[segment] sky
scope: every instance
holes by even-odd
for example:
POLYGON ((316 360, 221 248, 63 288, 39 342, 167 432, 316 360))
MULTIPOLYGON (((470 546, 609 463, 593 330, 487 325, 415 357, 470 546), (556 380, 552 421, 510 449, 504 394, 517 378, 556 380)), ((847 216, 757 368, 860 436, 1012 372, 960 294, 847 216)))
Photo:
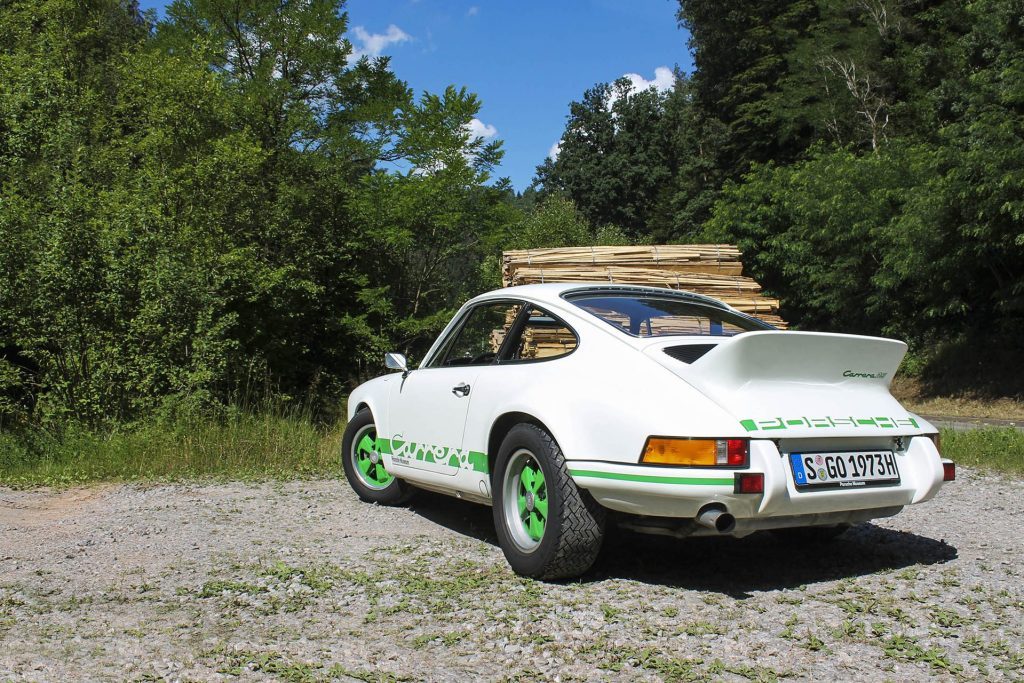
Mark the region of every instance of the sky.
MULTIPOLYGON (((637 87, 671 87, 673 67, 693 71, 684 31, 677 27, 675 13, 679 4, 674 0, 350 0, 346 6, 349 18, 348 38, 360 54, 390 56, 393 72, 416 92, 442 92, 448 85, 463 86, 480 97, 483 104, 471 130, 481 137, 502 139, 505 155, 494 176, 510 178, 516 190, 523 191, 532 183, 536 166, 557 149, 557 143, 565 126, 570 102, 580 100, 586 88, 627 75, 637 87)), ((142 7, 161 10, 165 2, 143 0, 142 7)))

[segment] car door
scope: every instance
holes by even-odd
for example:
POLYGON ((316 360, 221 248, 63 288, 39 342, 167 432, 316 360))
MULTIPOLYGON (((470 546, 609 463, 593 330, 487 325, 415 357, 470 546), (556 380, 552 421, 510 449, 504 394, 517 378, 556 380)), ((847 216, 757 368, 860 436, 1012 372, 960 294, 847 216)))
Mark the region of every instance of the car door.
POLYGON ((391 468, 396 476, 415 482, 449 485, 451 479, 462 471, 487 470, 486 454, 462 449, 467 414, 474 396, 473 387, 482 369, 495 361, 506 331, 514 321, 521 306, 520 302, 504 300, 483 302, 465 311, 457 323, 420 368, 412 371, 393 388, 390 396, 389 415, 391 468))
POLYGON ((474 381, 473 400, 469 408, 463 438, 463 449, 473 453, 479 452, 485 468, 460 471, 458 490, 480 493, 485 499, 492 496, 490 474, 486 467, 488 454, 493 460, 497 452, 487 453, 491 429, 497 416, 511 404, 523 407, 522 398, 532 396, 531 392, 539 391, 549 394, 565 390, 558 383, 558 364, 549 362, 563 358, 574 352, 579 344, 579 337, 568 324, 536 305, 526 304, 523 312, 505 335, 507 339, 501 348, 498 363, 481 368, 474 381))

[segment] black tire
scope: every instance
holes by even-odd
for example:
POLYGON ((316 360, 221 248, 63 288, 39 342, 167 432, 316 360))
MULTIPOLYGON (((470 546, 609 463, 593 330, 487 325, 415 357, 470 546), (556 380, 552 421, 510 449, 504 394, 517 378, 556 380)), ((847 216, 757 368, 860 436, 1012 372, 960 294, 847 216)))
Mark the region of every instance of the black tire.
POLYGON ((792 527, 771 530, 774 536, 788 543, 806 544, 827 543, 837 538, 850 528, 851 524, 838 524, 840 525, 826 526, 792 527))
POLYGON ((499 449, 492 482, 494 520, 499 543, 512 569, 522 576, 547 580, 574 578, 584 573, 593 565, 601 548, 607 513, 587 491, 578 488, 569 474, 565 460, 557 443, 543 429, 531 424, 519 424, 511 429, 499 449), (532 520, 538 517, 542 501, 546 517, 539 538, 530 535, 534 529, 522 518, 523 513, 532 520), (523 471, 530 469, 529 480, 534 483, 538 469, 543 477, 535 494, 520 488, 526 479, 523 471), (520 497, 527 502, 525 511, 520 497))
POLYGON ((387 473, 374 449, 373 455, 377 456, 371 462, 368 474, 360 471, 358 461, 368 461, 368 454, 365 448, 360 448, 360 444, 366 437, 376 443, 376 431, 373 417, 369 410, 364 409, 358 412, 346 427, 343 438, 341 457, 343 467, 347 480, 360 499, 366 502, 384 505, 401 505, 410 499, 415 493, 415 489, 405 482, 387 473))

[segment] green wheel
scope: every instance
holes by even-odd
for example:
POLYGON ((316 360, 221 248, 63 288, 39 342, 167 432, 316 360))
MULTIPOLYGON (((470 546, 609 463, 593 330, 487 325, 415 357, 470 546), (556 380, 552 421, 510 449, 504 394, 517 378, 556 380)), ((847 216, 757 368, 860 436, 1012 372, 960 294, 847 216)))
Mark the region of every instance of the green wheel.
POLYGON ((378 448, 376 427, 371 413, 367 410, 362 410, 353 418, 345 429, 342 447, 342 466, 349 484, 361 499, 368 502, 390 505, 401 504, 410 498, 414 491, 409 485, 388 472, 384 464, 382 454, 378 448))
POLYGON ((505 491, 503 497, 506 508, 505 518, 509 524, 510 536, 519 548, 526 552, 531 552, 539 545, 543 537, 548 517, 549 506, 547 488, 543 470, 533 454, 525 449, 520 449, 512 455, 504 482, 505 491))
POLYGON ((362 483, 372 489, 384 489, 391 483, 394 478, 384 467, 382 456, 378 451, 377 444, 377 435, 375 426, 371 423, 358 430, 353 438, 353 446, 351 453, 356 475, 362 483))
POLYGON ((494 503, 493 512, 499 543, 512 569, 521 575, 541 579, 560 579, 576 577, 588 570, 597 557, 603 539, 606 512, 587 491, 579 489, 569 474, 565 460, 558 445, 546 431, 533 424, 520 424, 510 429, 497 454, 493 476, 494 503))

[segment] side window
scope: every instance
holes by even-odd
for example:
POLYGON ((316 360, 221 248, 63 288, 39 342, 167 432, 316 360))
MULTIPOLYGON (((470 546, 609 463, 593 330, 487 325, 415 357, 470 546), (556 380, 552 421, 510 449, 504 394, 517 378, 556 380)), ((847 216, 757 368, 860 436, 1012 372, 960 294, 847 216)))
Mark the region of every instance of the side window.
POLYGON ((554 358, 565 355, 573 351, 578 346, 578 339, 572 330, 560 320, 540 309, 531 306, 518 337, 511 346, 509 360, 538 360, 554 358))
POLYGON ((470 365, 484 365, 492 363, 495 359, 507 332, 518 315, 521 305, 514 302, 498 302, 479 305, 470 310, 466 319, 445 344, 431 363, 431 367, 470 365))

